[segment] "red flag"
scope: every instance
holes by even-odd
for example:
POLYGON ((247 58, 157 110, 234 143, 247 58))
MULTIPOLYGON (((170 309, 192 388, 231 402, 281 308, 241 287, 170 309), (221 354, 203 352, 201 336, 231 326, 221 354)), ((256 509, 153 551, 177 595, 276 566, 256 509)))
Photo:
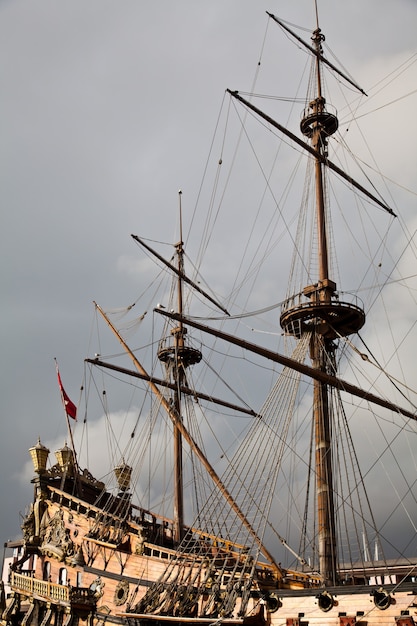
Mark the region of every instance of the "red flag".
POLYGON ((63 403, 66 414, 73 419, 76 420, 77 409, 73 402, 70 399, 66 393, 63 387, 59 371, 57 366, 57 372, 58 382, 61 393, 63 403))

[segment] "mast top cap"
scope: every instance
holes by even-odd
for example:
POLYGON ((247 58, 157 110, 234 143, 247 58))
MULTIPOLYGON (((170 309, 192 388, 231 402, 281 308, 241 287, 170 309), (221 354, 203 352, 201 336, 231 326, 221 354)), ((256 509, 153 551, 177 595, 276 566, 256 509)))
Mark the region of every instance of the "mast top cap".
POLYGON ((320 42, 325 41, 325 36, 322 32, 320 28, 318 28, 314 30, 311 38, 314 41, 318 41, 320 42))

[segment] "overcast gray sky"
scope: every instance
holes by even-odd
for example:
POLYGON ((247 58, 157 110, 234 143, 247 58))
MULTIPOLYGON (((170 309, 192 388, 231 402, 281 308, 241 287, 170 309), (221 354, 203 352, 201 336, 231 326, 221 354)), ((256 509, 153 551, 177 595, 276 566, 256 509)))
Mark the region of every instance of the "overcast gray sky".
MULTIPOLYGON (((313 0, 271 1, 266 4, 253 0, 164 0, 148 2, 137 0, 0 0, 0 118, 1 284, 3 307, 1 331, 0 532, 2 542, 20 533, 20 516, 31 497, 31 487, 20 480, 21 470, 37 437, 53 440, 66 434, 53 360, 57 356, 66 390, 76 400, 89 340, 93 299, 105 305, 128 304, 134 281, 122 259, 139 254, 129 238, 132 232, 171 242, 176 221, 177 189, 184 189, 184 202, 194 204, 221 99, 226 88, 249 90, 266 28, 266 10, 295 24, 311 29, 314 25, 313 0)), ((352 0, 348 3, 320 0, 321 26, 333 51, 366 90, 416 52, 417 8, 416 0, 352 0)), ((416 153, 415 95, 375 127, 374 138, 381 155, 383 171, 409 188, 415 187, 416 153)), ((292 76, 292 59, 277 57, 275 62, 292 76)), ((395 86, 381 98, 387 102, 396 98, 395 86)), ((416 70, 413 81, 407 91, 416 88, 416 70)))

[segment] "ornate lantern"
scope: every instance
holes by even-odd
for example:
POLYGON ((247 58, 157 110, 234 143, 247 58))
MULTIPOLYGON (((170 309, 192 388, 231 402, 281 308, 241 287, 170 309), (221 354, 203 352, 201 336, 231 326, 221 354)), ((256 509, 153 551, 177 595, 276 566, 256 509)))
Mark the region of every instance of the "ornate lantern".
POLYGON ((69 448, 65 442, 64 447, 56 451, 55 454, 58 464, 62 472, 72 473, 73 468, 74 464, 74 457, 72 449, 69 448))
POLYGON ((41 474, 45 473, 48 457, 50 451, 41 443, 40 438, 38 438, 37 445, 29 449, 29 452, 34 466, 34 470, 37 474, 41 474))
POLYGON ((123 461, 121 464, 114 468, 114 472, 117 480, 119 489, 123 492, 129 491, 132 469, 132 468, 123 461))

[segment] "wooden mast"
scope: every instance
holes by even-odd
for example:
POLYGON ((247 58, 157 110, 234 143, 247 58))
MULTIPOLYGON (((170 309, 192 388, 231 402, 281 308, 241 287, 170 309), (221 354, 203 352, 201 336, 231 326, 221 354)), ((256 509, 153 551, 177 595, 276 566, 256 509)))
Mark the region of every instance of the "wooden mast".
MULTIPOLYGON (((328 391, 328 384, 314 380, 313 415, 315 434, 315 455, 318 531, 319 569, 325 584, 334 585, 337 581, 337 568, 336 527, 334 509, 331 432, 328 391)), ((312 298, 317 299, 326 305, 330 304, 336 285, 329 278, 329 265, 327 240, 323 173, 321 160, 317 158, 315 162, 316 206, 319 270, 319 281, 316 292, 311 294, 312 298)), ((322 95, 320 57, 316 54, 317 90, 317 97, 310 105, 315 120, 312 124, 312 133, 311 142, 314 149, 323 156, 327 153, 327 136, 321 121, 325 108, 325 100, 322 95)), ((312 334, 310 352, 313 367, 327 373, 329 368, 328 355, 334 352, 332 339, 323 337, 319 323, 312 334)), ((317 52, 321 51, 321 43, 324 38, 317 26, 312 39, 317 52)))
MULTIPOLYGON (((174 422, 174 428, 174 525, 173 529, 174 537, 174 541, 179 543, 182 539, 184 524, 183 483, 182 438, 181 432, 178 426, 178 422, 174 422)), ((185 330, 181 320, 177 327, 171 331, 174 337, 175 357, 175 362, 172 371, 175 385, 174 396, 174 405, 178 417, 178 421, 182 421, 181 396, 181 388, 184 384, 185 372, 185 364, 182 357, 184 353, 184 334, 185 330)), ((180 240, 176 245, 178 265, 177 292, 178 290, 178 310, 182 316, 183 308, 183 293, 182 276, 184 272, 184 254, 182 236, 182 214, 181 197, 182 193, 180 189, 179 197, 180 240)))
MULTIPOLYGON (((171 330, 172 342, 164 343, 158 352, 158 358, 165 364, 168 378, 172 380, 174 391, 172 401, 176 418, 173 423, 174 466, 173 471, 174 475, 173 534, 174 541, 179 543, 183 537, 184 525, 183 466, 183 431, 182 390, 186 385, 186 368, 201 361, 202 355, 200 351, 186 345, 185 339, 186 329, 181 321, 171 330)), ((182 235, 182 212, 181 199, 182 193, 180 189, 179 196, 180 230, 180 241, 176 244, 177 260, 177 269, 175 273, 177 277, 177 308, 181 319, 183 314, 184 254, 182 235)))
MULTIPOLYGON (((314 157, 316 195, 315 202, 318 255, 318 282, 305 287, 300 298, 291 298, 283 304, 280 322, 285 332, 299 339, 305 331, 311 333, 310 352, 312 367, 318 376, 314 377, 313 414, 315 445, 315 465, 317 508, 319 572, 325 585, 338 584, 337 565, 337 546, 332 463, 332 413, 330 408, 329 385, 325 378, 335 374, 335 339, 357 332, 365 322, 365 313, 359 306, 347 302, 341 303, 337 298, 335 281, 330 280, 324 184, 324 168, 329 168, 348 180, 369 197, 369 193, 328 160, 327 140, 338 129, 338 118, 326 109, 326 102, 322 92, 321 64, 325 62, 322 52, 322 43, 324 38, 318 25, 317 2, 315 2, 316 14, 316 29, 312 36, 316 78, 316 94, 305 110, 300 126, 302 133, 310 140, 310 144, 294 139, 314 157)), ((379 205, 384 204, 373 197, 379 205)), ((393 212, 385 205, 386 211, 393 212)))

